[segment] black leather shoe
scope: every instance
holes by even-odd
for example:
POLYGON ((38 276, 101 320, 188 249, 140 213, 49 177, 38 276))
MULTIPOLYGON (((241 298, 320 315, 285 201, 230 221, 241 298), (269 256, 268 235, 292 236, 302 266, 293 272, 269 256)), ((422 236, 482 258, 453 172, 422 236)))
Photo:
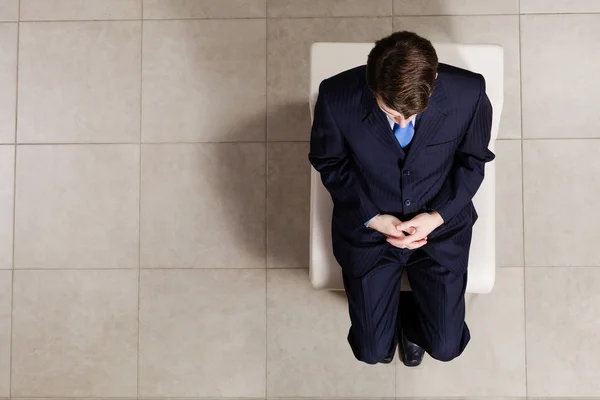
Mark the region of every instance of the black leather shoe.
POLYGON ((415 367, 420 365, 423 359, 424 355, 424 349, 416 344, 409 341, 406 337, 403 330, 401 330, 401 336, 399 348, 399 355, 405 366, 410 367, 415 367))

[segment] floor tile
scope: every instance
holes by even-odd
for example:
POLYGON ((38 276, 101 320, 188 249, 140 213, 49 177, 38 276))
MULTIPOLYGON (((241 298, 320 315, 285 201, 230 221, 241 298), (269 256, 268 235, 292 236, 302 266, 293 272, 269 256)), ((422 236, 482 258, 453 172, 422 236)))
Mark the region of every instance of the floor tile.
POLYGON ((141 234, 141 264, 143 268, 153 267, 172 268, 265 268, 265 183, 265 144, 229 144, 144 145, 142 165, 141 234))
POLYGON ((34 21, 47 20, 107 20, 130 19, 137 19, 141 18, 142 0, 21 0, 20 12, 21 16, 21 21, 36 20, 34 21))
POLYGON ((151 19, 174 19, 197 18, 259 18, 265 16, 265 0, 144 0, 144 18, 151 19))
POLYGON ((265 81, 266 77, 265 62, 266 29, 264 20, 202 20, 198 21, 146 21, 144 26, 143 101, 143 141, 148 142, 208 142, 263 141, 265 137, 265 81))
POLYGON ((16 218, 15 229, 15 268, 138 268, 139 206, 139 168, 140 158, 138 145, 40 145, 36 146, 19 146, 17 150, 16 218))
POLYGON ((528 268, 526 274, 527 350, 528 394, 535 398, 558 398, 583 396, 596 397, 600 392, 600 382, 597 378, 600 370, 600 294, 598 290, 600 283, 600 269, 596 268, 528 268))
POLYGON ((467 295, 467 323, 470 329, 472 338, 465 351, 460 357, 449 363, 439 362, 427 356, 419 368, 406 368, 399 363, 397 368, 396 391, 397 398, 414 397, 450 397, 465 396, 508 397, 525 396, 526 389, 525 364, 525 341, 524 318, 523 268, 503 268, 497 270, 496 283, 492 293, 485 295, 467 295))
POLYGON ((523 212, 522 177, 521 140, 497 140, 496 145, 496 248, 496 258, 498 266, 524 266, 523 251, 523 212))
POLYGON ((0 271, 0 397, 8 397, 10 394, 10 352, 11 330, 11 305, 12 271, 0 271))
POLYGON ((355 359, 346 339, 350 324, 348 314, 347 301, 343 292, 315 291, 310 284, 307 269, 268 269, 267 274, 267 396, 272 397, 351 398, 394 397, 394 366, 381 364, 373 366, 362 363, 355 359))
POLYGON ((476 15, 505 14, 519 14, 519 0, 455 0, 393 0, 393 10, 395 15, 476 15))
POLYGON ((596 240, 600 235, 600 227, 591 221, 600 221, 600 210, 592 199, 600 199, 600 140, 525 140, 524 145, 523 160, 524 180, 525 266, 600 266, 600 248, 596 240))
POLYGON ((128 142, 140 141, 140 81, 141 23, 125 21, 115 22, 105 21, 101 22, 39 23, 21 23, 19 56, 18 141, 30 143, 91 143, 128 142))
MULTIPOLYGON (((341 398, 331 397, 268 397, 267 400, 310 400, 338 400, 341 398)), ((395 400, 395 397, 378 397, 374 398, 368 397, 359 397, 358 400, 395 400)), ((345 400, 356 399, 352 397, 350 398, 342 398, 345 400)), ((420 400, 428 400, 426 399, 417 399, 420 400)))
POLYGON ((170 270, 142 271, 140 306, 140 396, 157 397, 171 396, 198 397, 215 396, 230 397, 243 396, 254 397, 265 396, 265 270, 211 270, 170 270))
POLYGON ((19 17, 19 0, 0 0, 0 21, 18 21, 19 17))
POLYGON ((504 88, 504 106, 500 126, 499 139, 521 138, 520 95, 519 38, 518 16, 443 16, 441 17, 400 17, 394 18, 394 30, 406 30, 413 31, 425 37, 435 43, 450 42, 481 44, 500 44, 504 50, 504 73, 505 77, 504 88))
POLYGON ((600 14, 580 15, 525 15, 521 17, 522 70, 523 92, 523 137, 528 138, 600 138, 600 114, 596 105, 589 95, 600 91, 600 83, 596 71, 600 70, 600 52, 590 50, 597 49, 600 35, 600 14))
POLYGON ((16 271, 14 280, 12 390, 12 397, 124 397, 136 395, 138 289, 138 271, 39 271, 16 271))
POLYGON ((8 269, 12 268, 13 239, 14 185, 14 157, 15 151, 14 146, 6 145, 0 146, 0 269, 8 269))
POLYGON ((520 0, 521 13, 596 13, 600 12, 600 3, 596 0, 520 0))
POLYGON ((268 19, 267 89, 268 117, 268 141, 304 141, 310 138, 310 118, 308 102, 310 45, 315 42, 372 42, 391 33, 391 20, 387 18, 304 18, 300 19, 268 19))
POLYGON ((267 223, 268 265, 277 267, 308 268, 309 236, 310 186, 310 165, 307 157, 309 149, 307 143, 269 143, 268 148, 267 223))
POLYGON ((358 17, 381 16, 390 16, 392 11, 392 0, 306 0, 302 1, 294 0, 267 0, 267 13, 268 17, 358 17))
POLYGON ((2 87, 0 94, 0 143, 14 143, 15 139, 16 99, 17 43, 18 28, 17 24, 9 23, 0 23, 0 87, 2 87))

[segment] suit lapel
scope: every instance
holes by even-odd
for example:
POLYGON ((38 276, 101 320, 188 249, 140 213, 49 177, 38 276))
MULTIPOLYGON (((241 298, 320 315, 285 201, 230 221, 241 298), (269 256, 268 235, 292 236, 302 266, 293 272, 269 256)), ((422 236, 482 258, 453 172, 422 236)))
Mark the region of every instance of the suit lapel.
POLYGON ((405 164, 407 164, 419 155, 421 151, 435 136, 442 126, 448 113, 447 106, 447 101, 441 80, 437 79, 435 83, 434 90, 429 102, 427 109, 420 115, 415 128, 415 132, 405 164))
POLYGON ((418 156, 419 152, 431 141, 442 126, 448 113, 447 100, 444 90, 443 84, 440 79, 436 79, 433 92, 426 110, 418 116, 418 120, 415 129, 415 134, 410 146, 410 150, 407 156, 395 137, 391 129, 385 113, 380 109, 372 93, 365 84, 362 95, 362 102, 364 110, 363 121, 367 126, 369 131, 388 148, 398 154, 403 161, 406 155, 406 163, 418 156))
POLYGON ((367 127, 367 130, 370 132, 389 149, 399 155, 401 159, 405 159, 405 153, 395 137, 385 114, 379 107, 371 92, 365 84, 362 96, 362 102, 364 109, 364 113, 362 121, 367 127))

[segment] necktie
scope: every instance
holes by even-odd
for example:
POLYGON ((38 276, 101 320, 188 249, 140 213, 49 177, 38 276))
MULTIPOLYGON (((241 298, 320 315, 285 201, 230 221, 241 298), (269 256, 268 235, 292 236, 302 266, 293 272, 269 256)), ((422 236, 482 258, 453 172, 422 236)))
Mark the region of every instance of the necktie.
POLYGON ((401 147, 404 148, 410 143, 414 136, 414 128, 412 120, 405 128, 401 128, 398 124, 394 124, 394 134, 401 147))

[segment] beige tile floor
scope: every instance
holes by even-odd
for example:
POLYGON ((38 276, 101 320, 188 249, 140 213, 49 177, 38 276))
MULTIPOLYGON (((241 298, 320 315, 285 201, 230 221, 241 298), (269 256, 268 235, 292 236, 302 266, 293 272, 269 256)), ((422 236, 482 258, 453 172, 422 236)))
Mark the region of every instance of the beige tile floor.
POLYGON ((600 233, 597 200, 600 196, 600 111, 594 96, 600 89, 600 2, 593 0, 0 0, 0 398, 196 398, 431 399, 600 398, 600 233), (412 29, 434 40, 503 44, 505 51, 506 102, 497 149, 498 186, 497 211, 498 280, 493 294, 466 298, 473 340, 462 358, 447 365, 427 359, 420 368, 408 370, 399 364, 370 366, 355 362, 345 341, 349 321, 343 294, 314 291, 308 283, 307 262, 309 167, 306 159, 310 122, 306 100, 309 45, 316 41, 371 41, 398 29, 412 29))

